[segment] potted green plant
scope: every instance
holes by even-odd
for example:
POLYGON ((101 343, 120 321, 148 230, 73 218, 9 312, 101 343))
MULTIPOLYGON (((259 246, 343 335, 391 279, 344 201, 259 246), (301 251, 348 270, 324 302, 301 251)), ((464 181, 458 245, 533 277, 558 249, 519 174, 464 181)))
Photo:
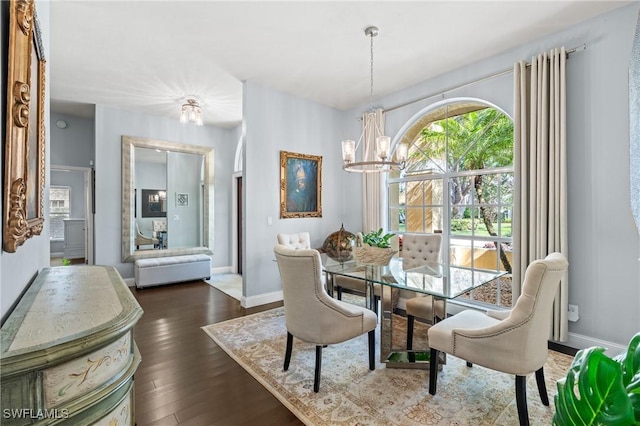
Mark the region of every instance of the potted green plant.
POLYGON ((382 227, 377 231, 372 231, 363 235, 360 231, 356 235, 355 245, 352 250, 353 256, 359 263, 368 264, 384 265, 388 264, 390 260, 398 251, 391 247, 390 239, 396 234, 390 233, 384 233, 382 227))
POLYGON ((640 425, 640 333, 637 333, 631 340, 626 351, 612 359, 606 356, 602 347, 592 347, 578 351, 565 378, 557 381, 558 393, 555 397, 555 412, 552 425, 562 426, 569 425, 640 425))

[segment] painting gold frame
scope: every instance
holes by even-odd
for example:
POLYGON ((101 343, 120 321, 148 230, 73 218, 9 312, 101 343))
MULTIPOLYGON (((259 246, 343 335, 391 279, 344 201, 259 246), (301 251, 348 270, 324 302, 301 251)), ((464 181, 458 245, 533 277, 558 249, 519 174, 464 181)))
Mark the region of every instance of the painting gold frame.
POLYGON ((322 184, 321 174, 322 168, 322 157, 311 155, 280 151, 280 218, 291 218, 322 217, 322 208, 321 204, 322 184))
POLYGON ((45 123, 44 119, 45 101, 45 61, 42 40, 33 0, 10 0, 10 13, 7 82, 7 105, 4 176, 3 245, 3 249, 8 252, 14 252, 28 239, 42 232, 44 221, 43 207, 45 178, 45 123))

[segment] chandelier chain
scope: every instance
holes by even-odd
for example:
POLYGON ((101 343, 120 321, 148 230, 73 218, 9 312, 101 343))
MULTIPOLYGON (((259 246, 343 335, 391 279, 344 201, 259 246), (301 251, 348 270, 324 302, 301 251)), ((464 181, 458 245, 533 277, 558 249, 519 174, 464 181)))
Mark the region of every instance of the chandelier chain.
POLYGON ((375 34, 372 32, 370 35, 370 108, 373 112, 373 103, 374 83, 374 41, 373 41, 375 34))
MULTIPOLYGON (((365 35, 370 36, 370 94, 369 98, 370 108, 363 116, 363 126, 362 133, 358 142, 348 139, 342 141, 342 147, 343 169, 350 172, 371 173, 388 172, 392 170, 404 169, 408 148, 407 143, 398 143, 396 150, 396 154, 397 160, 393 160, 391 154, 391 141, 390 137, 384 135, 373 105, 374 87, 374 45, 373 38, 378 35, 379 29, 374 26, 370 26, 365 29, 365 35), (361 141, 365 141, 365 145, 375 145, 375 159, 371 159, 363 161, 355 161, 356 153, 361 141)), ((371 152, 374 146, 369 146, 364 150, 371 152)))

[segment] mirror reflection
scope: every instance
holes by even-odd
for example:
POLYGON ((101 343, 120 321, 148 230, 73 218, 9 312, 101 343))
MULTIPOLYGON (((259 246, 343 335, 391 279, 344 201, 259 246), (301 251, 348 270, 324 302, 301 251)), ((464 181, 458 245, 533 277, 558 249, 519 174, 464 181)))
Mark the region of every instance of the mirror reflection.
POLYGON ((138 258, 159 257, 191 253, 211 253, 212 241, 207 219, 212 216, 210 198, 213 189, 211 165, 213 152, 210 148, 125 136, 123 142, 123 261, 133 261, 138 258))

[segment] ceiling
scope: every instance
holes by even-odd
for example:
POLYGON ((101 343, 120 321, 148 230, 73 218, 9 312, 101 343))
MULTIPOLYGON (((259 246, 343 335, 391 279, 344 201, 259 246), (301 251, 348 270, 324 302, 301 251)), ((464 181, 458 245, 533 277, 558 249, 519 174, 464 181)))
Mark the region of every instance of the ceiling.
POLYGON ((370 89, 370 40, 363 32, 368 25, 378 26, 381 32, 374 40, 374 93, 376 98, 529 42, 631 2, 627 1, 388 1, 378 2, 356 1, 254 1, 85 1, 51 0, 51 34, 50 83, 52 112, 91 117, 94 103, 178 119, 180 105, 189 97, 196 97, 203 109, 205 123, 222 127, 233 127, 242 120, 242 81, 246 80, 342 110, 369 103, 370 89))

